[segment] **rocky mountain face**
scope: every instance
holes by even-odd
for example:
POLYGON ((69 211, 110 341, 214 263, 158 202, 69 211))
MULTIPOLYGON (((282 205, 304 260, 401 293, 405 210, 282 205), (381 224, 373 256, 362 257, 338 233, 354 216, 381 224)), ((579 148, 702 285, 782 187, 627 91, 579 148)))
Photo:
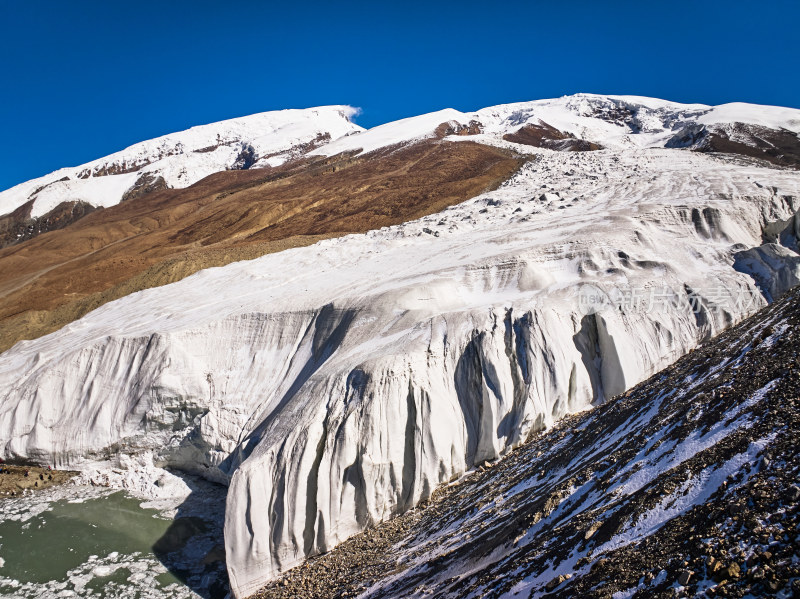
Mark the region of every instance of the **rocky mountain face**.
POLYGON ((795 290, 777 303, 730 329, 634 388, 594 409, 565 418, 548 431, 532 434, 520 447, 501 460, 483 464, 405 514, 362 533, 271 582, 257 597, 553 597, 796 596, 800 591, 797 536, 800 523, 800 429, 800 291, 795 290))
POLYGON ((95 206, 82 201, 66 201, 59 204, 41 217, 31 217, 30 213, 31 203, 27 203, 7 215, 0 217, 0 247, 5 247, 17 243, 23 242, 45 232, 61 229, 66 227, 87 215, 95 210, 95 206))
POLYGON ((74 207, 81 206, 81 217, 91 211, 85 208, 110 207, 153 191, 185 188, 212 174, 222 171, 276 166, 300 157, 318 146, 336 138, 363 130, 349 120, 356 111, 348 106, 332 106, 303 110, 288 110, 264 113, 202 126, 136 144, 119 152, 77 167, 61 169, 50 174, 18 185, 0 193, 0 248, 27 240, 43 232, 62 228, 77 220, 74 207), (64 213, 72 207, 72 219, 63 218, 64 213))
MULTIPOLYGON (((308 557, 329 551, 352 536, 409 511, 484 462, 510 464, 529 438, 632 388, 800 283, 799 235, 800 175, 790 160, 800 127, 800 111, 768 107, 679 105, 647 98, 580 96, 494 107, 471 113, 446 110, 353 133, 343 108, 301 110, 303 138, 289 122, 236 155, 219 171, 183 189, 159 189, 171 170, 133 159, 103 162, 74 174, 80 182, 151 173, 138 190, 128 186, 105 206, 65 226, 0 250, 0 323, 5 351, 0 356, 0 457, 16 460, 38 460, 85 470, 141 463, 196 473, 229 486, 224 541, 233 594, 247 597, 308 557), (723 130, 750 149, 703 145, 710 132, 723 130)), ((652 397, 630 407, 653 412, 641 425, 656 427, 672 418, 669 403, 652 397)), ((611 500, 601 485, 582 500, 599 521, 611 519, 611 500)), ((551 466, 530 488, 562 490, 565 474, 551 466)), ((600 432, 586 430, 580 437, 587 452, 600 432)), ((199 145, 192 154, 218 154, 199 145)), ((565 568, 578 566, 559 554, 565 568)))

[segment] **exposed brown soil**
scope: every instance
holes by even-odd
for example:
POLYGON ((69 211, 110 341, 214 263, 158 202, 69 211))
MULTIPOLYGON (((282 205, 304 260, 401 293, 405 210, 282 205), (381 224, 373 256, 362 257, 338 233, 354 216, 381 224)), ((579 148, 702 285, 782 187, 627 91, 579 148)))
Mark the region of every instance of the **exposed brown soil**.
POLYGON ((563 132, 540 120, 538 125, 526 124, 515 132, 504 135, 503 139, 511 142, 559 151, 591 151, 604 149, 601 145, 581 139, 577 139, 571 134, 563 132))
POLYGON ((65 483, 74 476, 76 472, 52 470, 36 466, 24 466, 0 464, 0 497, 7 497, 20 495, 27 490, 39 490, 65 483))
POLYGON ((388 149, 363 156, 349 156, 297 161, 279 168, 227 171, 214 174, 186 189, 154 191, 111 208, 96 211, 69 226, 0 250, 0 352, 19 340, 34 338, 55 330, 108 301, 142 289, 173 282, 206 267, 217 266, 315 242, 321 239, 388 226, 429 215, 501 184, 520 166, 522 160, 503 150, 469 142, 453 144, 431 140, 410 146, 388 149))
POLYGON ((796 134, 787 130, 778 130, 738 123, 734 123, 728 132, 722 128, 717 128, 706 133, 698 148, 700 151, 736 154, 762 159, 777 165, 795 168, 800 168, 800 140, 796 134), (731 139, 729 133, 735 135, 737 139, 731 139))
POLYGON ((434 132, 435 136, 438 138, 442 138, 446 136, 453 135, 465 136, 470 135, 476 135, 482 133, 482 125, 478 121, 472 120, 467 124, 463 124, 455 122, 445 122, 438 125, 434 132))

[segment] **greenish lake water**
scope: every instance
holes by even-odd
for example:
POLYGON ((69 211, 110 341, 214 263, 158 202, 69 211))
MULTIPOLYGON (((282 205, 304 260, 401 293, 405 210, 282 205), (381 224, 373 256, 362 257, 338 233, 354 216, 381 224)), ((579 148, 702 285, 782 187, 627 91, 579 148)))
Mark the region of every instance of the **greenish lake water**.
POLYGON ((44 492, 26 497, 0 500, 0 597, 47 599, 51 597, 152 598, 224 597, 227 591, 224 569, 224 552, 221 548, 221 524, 217 514, 207 519, 180 508, 176 520, 165 519, 154 510, 142 508, 139 501, 123 493, 76 490, 77 498, 65 486, 47 497, 44 492))

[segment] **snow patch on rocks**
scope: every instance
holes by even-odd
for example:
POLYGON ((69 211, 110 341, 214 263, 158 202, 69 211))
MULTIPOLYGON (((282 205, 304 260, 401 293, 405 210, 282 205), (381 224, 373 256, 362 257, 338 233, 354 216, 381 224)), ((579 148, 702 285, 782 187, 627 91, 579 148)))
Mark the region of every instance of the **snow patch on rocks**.
POLYGON ((209 175, 223 170, 280 165, 295 152, 303 153, 315 145, 363 130, 350 120, 358 110, 349 106, 327 106, 316 108, 274 111, 193 127, 187 130, 138 143, 113 154, 76 167, 63 168, 44 176, 20 184, 0 193, 0 215, 7 214, 33 199, 31 217, 40 217, 64 201, 83 201, 96 206, 108 207, 118 204, 141 176, 162 177, 169 188, 184 188, 209 175))

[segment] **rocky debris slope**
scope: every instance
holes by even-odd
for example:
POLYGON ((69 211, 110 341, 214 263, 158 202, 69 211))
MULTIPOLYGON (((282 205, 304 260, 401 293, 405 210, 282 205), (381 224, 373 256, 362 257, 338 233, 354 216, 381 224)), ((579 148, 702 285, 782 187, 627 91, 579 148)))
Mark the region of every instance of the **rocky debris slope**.
POLYGON ((751 124, 735 122, 705 126, 689 125, 681 130, 667 143, 667 147, 684 147, 705 152, 720 152, 755 157, 782 166, 800 168, 800 151, 796 132, 782 128, 777 129, 751 124))
POLYGON ((526 124, 513 133, 503 134, 503 140, 520 144, 560 151, 591 151, 603 149, 599 144, 580 139, 576 139, 574 134, 566 134, 541 121, 537 124, 526 124))
POLYGON ((31 217, 30 212, 33 203, 27 203, 5 216, 0 216, 0 248, 25 241, 43 233, 64 228, 82 218, 95 210, 95 206, 82 201, 67 201, 59 204, 51 210, 39 217, 31 217))
POLYGON ((590 411, 563 419, 552 430, 534 435, 502 460, 481 466, 413 510, 364 532, 281 576, 257 594, 258 598, 419 597, 697 597, 796 596, 800 593, 800 485, 800 288, 714 339, 630 391, 590 411))
POLYGON ((16 465, 0 463, 0 498, 20 496, 27 491, 34 491, 65 483, 78 473, 74 472, 55 470, 47 467, 16 465))

